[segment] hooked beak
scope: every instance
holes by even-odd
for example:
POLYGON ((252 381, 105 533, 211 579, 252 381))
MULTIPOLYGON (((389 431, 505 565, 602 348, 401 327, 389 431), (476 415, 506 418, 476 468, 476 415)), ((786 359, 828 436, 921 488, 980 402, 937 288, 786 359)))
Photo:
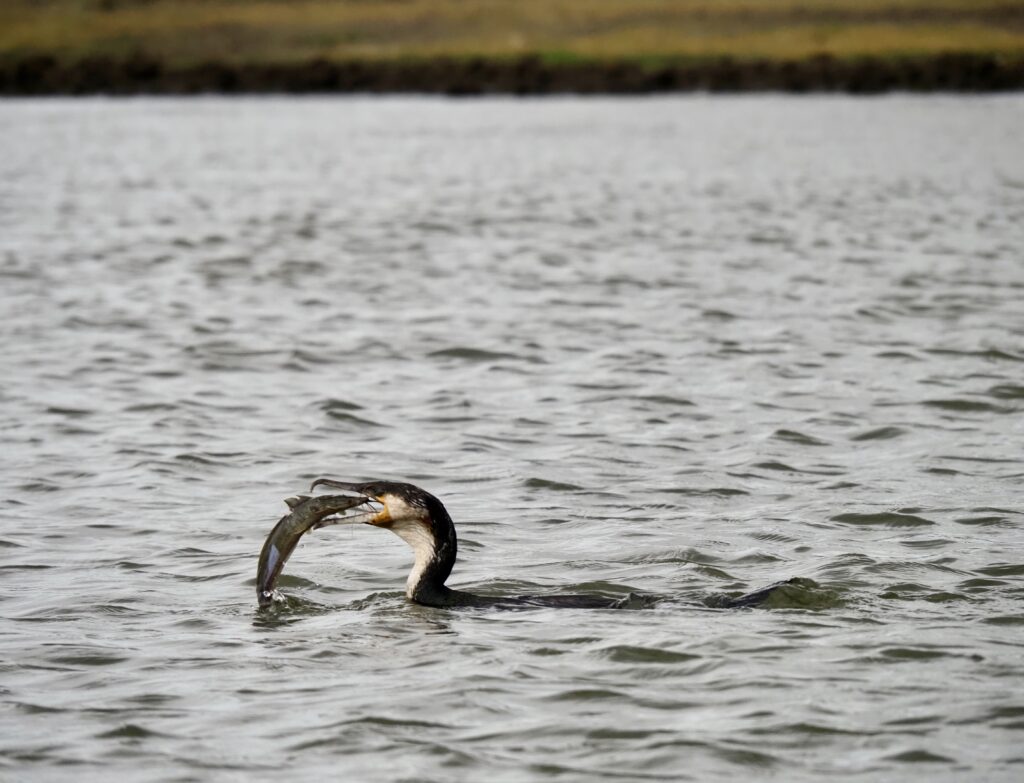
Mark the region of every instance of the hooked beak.
POLYGON ((365 485, 360 483, 344 482, 334 480, 326 478, 318 478, 311 483, 310 490, 311 492, 318 486, 324 486, 361 494, 361 490, 365 485))
POLYGON ((310 487, 311 492, 318 486, 323 486, 354 493, 364 496, 363 502, 351 509, 351 513, 341 517, 328 517, 321 520, 312 528, 316 529, 337 524, 367 524, 375 526, 386 525, 391 519, 386 501, 380 497, 368 494, 363 491, 367 485, 358 483, 342 482, 324 478, 313 481, 310 487))

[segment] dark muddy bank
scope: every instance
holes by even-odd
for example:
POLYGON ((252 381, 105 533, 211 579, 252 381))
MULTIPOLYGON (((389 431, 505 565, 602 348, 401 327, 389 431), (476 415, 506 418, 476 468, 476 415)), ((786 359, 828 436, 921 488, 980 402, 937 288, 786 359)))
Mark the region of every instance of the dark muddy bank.
POLYGON ((912 91, 989 92, 1024 89, 1024 56, 1010 59, 974 54, 948 54, 931 57, 838 59, 826 56, 794 61, 744 61, 728 58, 653 66, 634 62, 553 63, 531 57, 513 60, 443 59, 420 61, 363 61, 333 62, 321 59, 292 64, 237 64, 214 62, 188 67, 171 67, 142 55, 122 60, 98 57, 65 64, 50 56, 38 56, 0 65, 0 93, 10 95, 257 93, 433 93, 457 95, 494 94, 635 94, 684 91, 742 92, 757 91, 872 93, 901 90, 912 91))

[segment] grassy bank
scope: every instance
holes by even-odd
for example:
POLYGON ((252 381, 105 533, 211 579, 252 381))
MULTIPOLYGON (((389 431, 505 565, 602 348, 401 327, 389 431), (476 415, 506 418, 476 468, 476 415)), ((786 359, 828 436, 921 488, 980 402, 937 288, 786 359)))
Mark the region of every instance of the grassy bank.
POLYGON ((59 91, 60 76, 91 69, 78 83, 98 78, 97 71, 131 67, 153 80, 155 68, 167 90, 188 89, 184 75, 214 69, 235 74, 234 81, 258 81, 258 74, 309 68, 312 63, 335 72, 328 82, 345 84, 347 70, 357 66, 390 73, 384 81, 429 62, 470 72, 469 63, 485 63, 492 71, 521 69, 524 62, 556 74, 589 69, 593 73, 625 69, 649 75, 660 70, 662 82, 685 88, 683 73, 732 63, 737 67, 802 67, 809 73, 849 69, 867 62, 894 72, 951 57, 1001 71, 1024 60, 1024 0, 480 0, 202 0, 5 0, 0 6, 0 63, 7 85, 35 80, 59 91), (42 83, 33 73, 46 71, 42 83))

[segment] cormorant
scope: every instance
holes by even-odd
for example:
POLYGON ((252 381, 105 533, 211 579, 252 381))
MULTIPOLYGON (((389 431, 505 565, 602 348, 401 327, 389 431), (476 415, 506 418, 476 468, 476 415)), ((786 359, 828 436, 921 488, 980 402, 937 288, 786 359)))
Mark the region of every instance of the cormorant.
MULTIPOLYGON (((406 584, 406 596, 413 602, 431 607, 544 606, 580 608, 620 608, 631 603, 630 597, 617 599, 584 595, 558 595, 499 597, 483 596, 447 587, 445 583, 453 568, 457 555, 457 538, 454 524, 444 506, 435 496, 412 484, 388 481, 352 483, 320 478, 312 483, 311 490, 321 486, 355 493, 355 497, 328 496, 292 498, 287 501, 293 512, 282 519, 269 536, 260 559, 257 580, 257 592, 261 606, 272 604, 274 584, 288 555, 304 532, 329 525, 362 523, 389 530, 404 540, 414 551, 414 563, 406 584), (330 516, 341 510, 344 516, 330 516)), ((766 600, 773 591, 787 582, 781 582, 735 598, 722 598, 713 605, 728 608, 754 606, 766 600)), ((641 604, 648 605, 657 600, 657 596, 642 596, 641 604)))

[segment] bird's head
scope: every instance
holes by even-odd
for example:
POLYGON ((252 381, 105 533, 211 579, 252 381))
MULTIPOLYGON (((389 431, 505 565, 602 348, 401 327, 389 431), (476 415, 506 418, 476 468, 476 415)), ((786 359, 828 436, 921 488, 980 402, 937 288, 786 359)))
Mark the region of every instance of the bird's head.
POLYGON ((312 483, 311 490, 319 486, 342 490, 367 499, 360 506, 356 506, 345 521, 352 523, 358 522, 396 531, 407 527, 420 526, 432 531, 433 513, 438 507, 444 509, 436 498, 418 487, 405 483, 389 481, 373 481, 361 483, 344 482, 321 478, 312 483))
POLYGON ((423 575, 429 573, 431 580, 441 586, 450 573, 456 559, 457 541, 454 525, 443 504, 431 494, 416 486, 406 483, 380 480, 361 483, 344 482, 321 478, 312 483, 311 490, 321 486, 353 493, 366 499, 342 518, 325 519, 323 524, 346 524, 361 523, 390 530, 404 540, 414 551, 415 563, 407 585, 407 591, 411 598, 419 587, 423 575))

